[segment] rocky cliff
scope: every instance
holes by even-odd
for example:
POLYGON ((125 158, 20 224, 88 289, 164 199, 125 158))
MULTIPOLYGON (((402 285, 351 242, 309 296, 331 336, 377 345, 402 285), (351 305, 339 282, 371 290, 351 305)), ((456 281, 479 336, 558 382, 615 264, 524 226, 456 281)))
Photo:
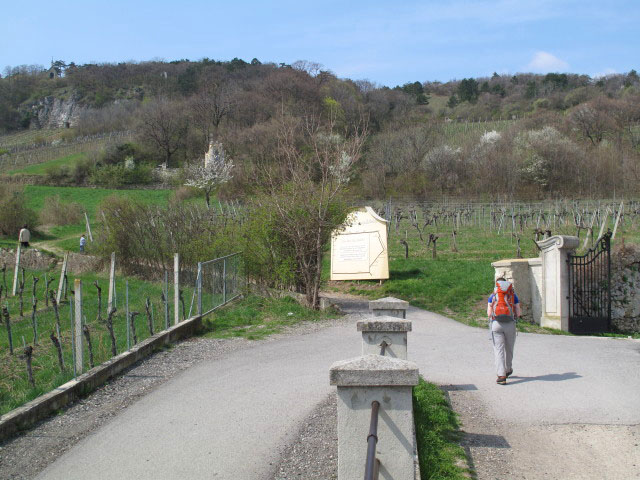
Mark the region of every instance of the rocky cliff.
POLYGON ((79 96, 75 93, 71 93, 60 97, 52 96, 48 96, 38 100, 30 106, 31 120, 30 128, 55 128, 72 127, 77 126, 79 120, 82 113, 87 110, 87 107, 79 103, 79 96))

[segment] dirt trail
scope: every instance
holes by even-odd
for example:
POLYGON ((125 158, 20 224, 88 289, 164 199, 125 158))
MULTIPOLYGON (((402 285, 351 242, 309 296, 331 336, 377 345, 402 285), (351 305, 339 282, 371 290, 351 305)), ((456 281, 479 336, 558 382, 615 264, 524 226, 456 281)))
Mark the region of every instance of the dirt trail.
MULTIPOLYGON (((41 250, 44 250, 53 253, 58 256, 62 257, 67 251, 63 249, 56 245, 56 243, 74 238, 79 239, 80 235, 76 233, 68 235, 49 240, 31 241, 31 247, 41 250)), ((49 234, 52 227, 50 226, 42 226, 42 233, 49 234)))

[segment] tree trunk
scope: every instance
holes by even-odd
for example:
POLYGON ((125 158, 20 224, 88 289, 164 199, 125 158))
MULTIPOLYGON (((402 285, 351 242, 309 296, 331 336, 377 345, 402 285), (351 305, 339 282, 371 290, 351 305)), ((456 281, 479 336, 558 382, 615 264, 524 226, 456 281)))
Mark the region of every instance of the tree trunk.
POLYGON ((50 338, 56 349, 57 353, 60 370, 63 371, 65 370, 64 362, 61 345, 59 339, 55 336, 53 332, 51 332, 50 337, 50 338))

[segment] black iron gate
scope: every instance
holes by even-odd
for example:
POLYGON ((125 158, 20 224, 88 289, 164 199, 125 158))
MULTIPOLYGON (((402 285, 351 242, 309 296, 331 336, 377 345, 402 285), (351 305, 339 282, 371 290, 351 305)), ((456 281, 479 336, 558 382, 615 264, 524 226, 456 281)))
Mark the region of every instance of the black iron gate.
POLYGON ((610 250, 611 233, 609 232, 600 238, 596 245, 583 256, 569 255, 568 261, 569 271, 569 331, 573 333, 596 333, 608 331, 611 323, 610 250))

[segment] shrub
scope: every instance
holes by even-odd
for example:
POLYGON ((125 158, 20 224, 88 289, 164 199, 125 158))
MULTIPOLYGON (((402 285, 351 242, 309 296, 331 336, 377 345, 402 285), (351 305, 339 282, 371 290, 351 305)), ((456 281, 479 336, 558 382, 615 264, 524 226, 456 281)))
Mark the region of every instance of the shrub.
POLYGON ((111 187, 116 187, 124 185, 137 184, 147 184, 152 182, 152 167, 148 165, 139 165, 132 168, 128 168, 123 164, 97 166, 92 171, 90 175, 91 182, 98 185, 103 185, 111 187))
POLYGON ((171 203, 179 203, 184 202, 191 199, 201 197, 203 192, 198 188, 185 186, 180 186, 178 189, 174 190, 170 199, 171 203))
POLYGON ((40 220, 42 224, 53 225, 67 225, 79 223, 82 219, 82 209, 80 205, 76 203, 68 203, 62 202, 60 196, 56 195, 48 200, 40 213, 40 220))
POLYGON ((66 183, 69 181, 71 173, 69 167, 66 165, 52 165, 47 167, 45 171, 45 178, 47 183, 52 184, 59 184, 66 183))
POLYGON ((93 167, 93 163, 90 159, 86 159, 77 162, 73 169, 73 180, 75 184, 82 184, 86 182, 90 175, 93 167))
POLYGON ((125 143, 123 144, 115 145, 108 148, 102 157, 101 162, 106 165, 113 165, 125 163, 126 159, 130 157, 133 158, 136 164, 144 163, 149 161, 148 155, 141 150, 139 146, 133 143, 125 143))
POLYGON ((211 259, 238 250, 238 243, 235 239, 237 224, 224 216, 215 215, 212 211, 195 205, 174 204, 170 207, 162 207, 155 204, 146 204, 123 197, 114 195, 107 198, 102 202, 100 208, 104 215, 104 229, 99 232, 99 241, 95 242, 100 254, 107 258, 114 251, 120 260, 122 266, 129 271, 152 268, 158 271, 171 268, 174 253, 179 253, 183 265, 194 265, 198 262, 211 259))
POLYGON ((271 213, 269 208, 256 206, 250 213, 248 219, 243 225, 243 255, 247 277, 260 284, 275 288, 288 289, 295 287, 298 282, 296 271, 296 259, 294 250, 278 232, 277 221, 271 213))
POLYGON ((38 226, 38 217, 35 211, 26 207, 26 200, 23 190, 19 188, 4 186, 0 190, 0 235, 5 236, 17 236, 20 229, 26 223, 32 231, 38 226))
POLYGON ((90 180, 92 184, 114 187, 124 184, 125 176, 125 170, 123 165, 106 165, 102 166, 98 166, 90 173, 90 180))

